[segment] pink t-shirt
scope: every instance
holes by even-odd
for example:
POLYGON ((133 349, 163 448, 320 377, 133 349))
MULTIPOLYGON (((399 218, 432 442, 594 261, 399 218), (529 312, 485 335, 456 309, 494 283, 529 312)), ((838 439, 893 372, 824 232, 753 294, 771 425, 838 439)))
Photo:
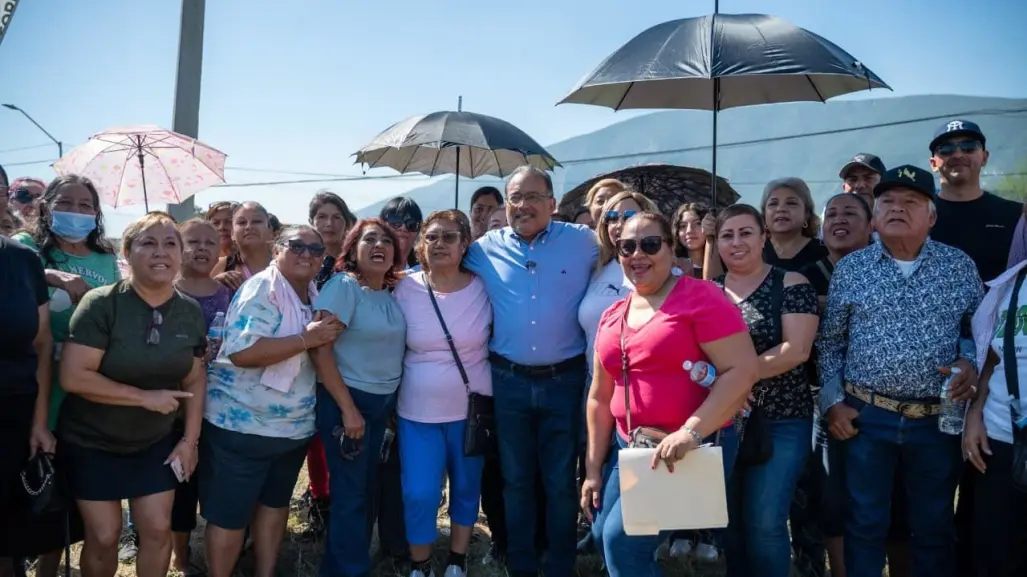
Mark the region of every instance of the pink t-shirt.
MULTIPOLYGON (((682 276, 659 310, 647 323, 637 330, 625 326, 624 332, 629 371, 632 426, 652 426, 668 431, 678 430, 708 396, 708 389, 694 383, 682 366, 685 361, 709 361, 699 344, 715 341, 738 333, 749 333, 740 312, 712 282, 682 276)), ((611 410, 621 437, 627 438, 620 336, 629 296, 613 304, 602 316, 596 340, 596 353, 603 367, 615 381, 615 389, 611 402, 611 410)))
MULTIPOLYGON (((407 349, 405 354, 402 379, 399 391, 397 412, 400 417, 421 423, 442 423, 463 420, 467 415, 467 391, 427 291, 424 272, 415 272, 400 280, 393 294, 405 317, 407 325, 406 337, 407 349)), ((482 281, 476 276, 467 287, 452 293, 436 293, 437 301, 469 380, 469 387, 474 392, 491 396, 492 392, 490 366, 488 360, 488 343, 492 318, 492 309, 482 281)))

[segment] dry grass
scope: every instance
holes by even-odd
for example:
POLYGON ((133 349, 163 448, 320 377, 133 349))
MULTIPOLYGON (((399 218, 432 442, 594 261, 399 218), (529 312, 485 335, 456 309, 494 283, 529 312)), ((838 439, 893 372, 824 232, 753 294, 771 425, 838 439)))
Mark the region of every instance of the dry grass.
MULTIPOLYGON (((306 518, 293 508, 279 561, 278 574, 299 577, 317 577, 324 543, 303 541, 299 536, 306 527, 306 518)), ((476 526, 468 557, 468 574, 472 577, 506 577, 506 573, 501 567, 483 564, 482 560, 489 548, 489 532, 482 515, 476 526)), ((722 563, 714 565, 699 565, 694 560, 682 561, 663 561, 665 577, 721 577, 723 573, 722 563)), ((605 575, 596 556, 578 558, 577 572, 580 577, 599 577, 605 575)), ((448 550, 449 522, 444 510, 440 510, 439 523, 440 534, 436 558, 443 561, 448 550)), ((203 528, 206 522, 200 517, 198 526, 192 537, 192 548, 195 564, 204 568, 203 549, 203 528)), ((386 560, 379 564, 373 573, 374 577, 408 577, 386 560)), ((244 554, 236 573, 239 577, 253 575, 252 555, 244 554)), ((122 562, 116 577, 135 577, 135 564, 122 562)), ((78 568, 80 545, 72 546, 72 577, 81 577, 78 568)), ((304 466, 295 492, 297 499, 307 485, 306 470, 304 466)), ((34 572, 29 572, 30 577, 35 577, 34 572)), ((173 571, 168 575, 178 575, 173 571)))

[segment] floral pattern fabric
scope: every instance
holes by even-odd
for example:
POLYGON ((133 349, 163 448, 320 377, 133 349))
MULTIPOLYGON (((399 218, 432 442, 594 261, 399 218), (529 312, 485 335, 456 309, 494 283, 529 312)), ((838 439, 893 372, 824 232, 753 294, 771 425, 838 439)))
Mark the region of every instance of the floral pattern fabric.
POLYGON ((246 368, 234 366, 228 356, 252 347, 260 338, 273 338, 282 320, 282 314, 268 297, 272 285, 268 269, 253 276, 240 287, 228 310, 224 341, 218 355, 208 370, 208 389, 205 410, 205 419, 218 427, 236 432, 278 438, 303 439, 311 437, 315 431, 315 372, 308 354, 302 352, 300 372, 288 393, 282 393, 261 384, 264 367, 246 368))

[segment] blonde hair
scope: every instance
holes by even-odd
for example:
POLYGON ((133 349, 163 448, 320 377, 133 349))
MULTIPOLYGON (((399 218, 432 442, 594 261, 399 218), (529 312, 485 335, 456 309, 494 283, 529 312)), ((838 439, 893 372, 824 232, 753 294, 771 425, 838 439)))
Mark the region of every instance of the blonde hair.
POLYGON ((784 188, 793 192, 799 197, 803 204, 805 217, 801 231, 802 235, 811 238, 819 238, 820 220, 815 211, 815 206, 810 189, 803 179, 795 177, 786 177, 772 180, 765 186, 760 203, 760 211, 765 224, 766 208, 770 195, 776 190, 784 188))
POLYGON ((182 240, 180 232, 176 222, 170 214, 160 211, 151 211, 142 217, 131 223, 124 229, 122 240, 122 252, 123 256, 127 257, 131 251, 133 245, 145 231, 155 226, 169 226, 174 230, 179 242, 179 248, 181 249, 182 240))
POLYGON ((600 180, 591 186, 586 194, 584 205, 586 207, 590 207, 594 201, 599 191, 605 188, 609 188, 615 193, 619 193, 628 190, 628 186, 620 180, 612 178, 605 178, 600 180))
POLYGON ((599 249, 599 257, 596 267, 596 272, 601 270, 616 256, 616 250, 610 237, 607 228, 608 221, 607 214, 616 204, 629 199, 634 200, 639 206, 643 213, 659 213, 658 207, 651 199, 640 193, 629 190, 624 190, 611 197, 604 205, 595 229, 597 234, 599 249))

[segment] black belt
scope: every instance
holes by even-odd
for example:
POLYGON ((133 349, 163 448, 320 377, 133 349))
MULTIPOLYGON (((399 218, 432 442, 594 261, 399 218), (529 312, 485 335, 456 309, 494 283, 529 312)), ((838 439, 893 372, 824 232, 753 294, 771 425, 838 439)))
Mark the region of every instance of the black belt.
POLYGON ((584 354, 550 365, 525 365, 514 363, 503 357, 495 353, 490 352, 489 359, 491 364, 498 368, 533 378, 541 378, 554 377, 564 372, 571 370, 584 369, 586 366, 586 359, 584 354))

